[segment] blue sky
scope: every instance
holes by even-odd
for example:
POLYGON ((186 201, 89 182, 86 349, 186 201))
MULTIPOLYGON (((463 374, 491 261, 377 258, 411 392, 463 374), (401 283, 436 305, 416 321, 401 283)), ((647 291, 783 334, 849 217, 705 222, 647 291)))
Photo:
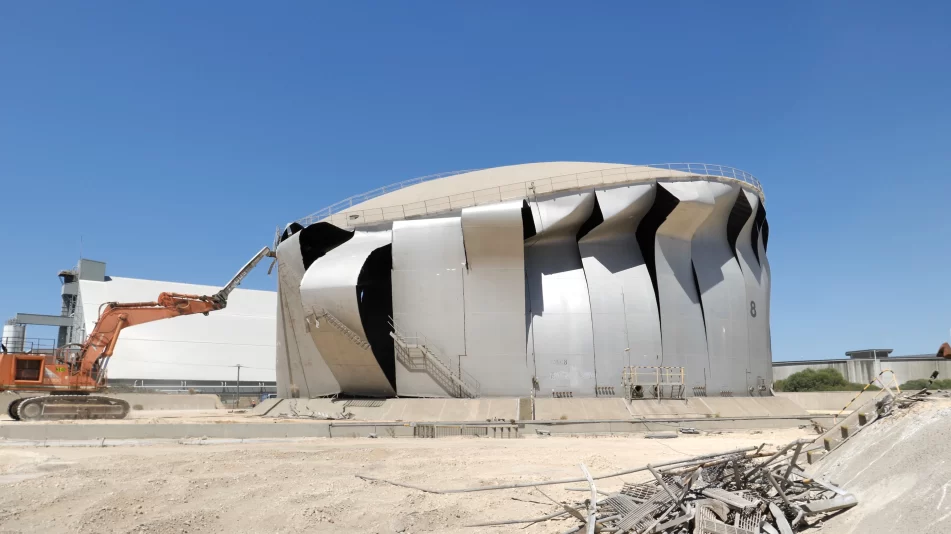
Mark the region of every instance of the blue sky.
MULTIPOLYGON (((551 160, 632 162, 699 161, 736 166, 759 176, 767 192, 772 276, 772 341, 775 360, 838 357, 855 348, 888 347, 899 353, 933 353, 951 329, 951 6, 947 3, 796 2, 519 3, 101 2, 5 2, 0 7, 0 225, 5 253, 0 268, 0 319, 20 311, 59 313, 57 271, 74 265, 80 255, 107 261, 110 275, 220 285, 261 246, 271 243, 275 227, 356 193, 404 179, 442 171, 551 160)), ((259 268, 243 287, 273 289, 276 281, 259 268)))

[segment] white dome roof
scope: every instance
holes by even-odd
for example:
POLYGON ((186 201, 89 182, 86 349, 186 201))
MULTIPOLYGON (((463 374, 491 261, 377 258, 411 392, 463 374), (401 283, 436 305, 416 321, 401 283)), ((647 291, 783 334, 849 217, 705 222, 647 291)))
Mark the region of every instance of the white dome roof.
POLYGON ((759 182, 749 174, 731 167, 707 164, 628 165, 615 163, 581 162, 540 162, 429 176, 401 182, 346 199, 300 220, 304 226, 323 220, 341 227, 355 226, 453 211, 472 205, 487 204, 552 192, 583 189, 652 180, 703 178, 724 179, 739 182, 762 196, 759 182))

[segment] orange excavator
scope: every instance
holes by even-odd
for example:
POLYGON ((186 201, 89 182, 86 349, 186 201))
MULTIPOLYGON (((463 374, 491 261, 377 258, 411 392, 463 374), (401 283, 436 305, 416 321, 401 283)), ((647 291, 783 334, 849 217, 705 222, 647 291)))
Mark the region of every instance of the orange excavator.
POLYGON ((8 413, 13 419, 27 421, 67 419, 122 419, 129 413, 129 403, 121 399, 93 394, 105 391, 108 364, 122 330, 141 324, 180 316, 209 313, 226 307, 229 295, 264 257, 273 255, 268 247, 264 247, 218 293, 203 296, 162 292, 154 302, 118 303, 114 302, 104 303, 100 308, 99 318, 92 332, 82 344, 70 344, 55 350, 52 354, 7 353, 5 346, 0 354, 0 390, 42 394, 18 398, 9 405, 8 413))

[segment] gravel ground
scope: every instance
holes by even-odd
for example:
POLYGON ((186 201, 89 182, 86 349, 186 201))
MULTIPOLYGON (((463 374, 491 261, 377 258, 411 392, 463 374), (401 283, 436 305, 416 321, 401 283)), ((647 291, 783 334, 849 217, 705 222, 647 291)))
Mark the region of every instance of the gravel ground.
MULTIPOLYGON (((649 440, 642 437, 530 437, 514 440, 466 438, 424 439, 324 439, 264 444, 230 445, 165 445, 94 448, 0 448, 0 532, 144 532, 152 533, 243 532, 392 533, 465 532, 475 534, 510 532, 522 526, 467 528, 463 525, 482 521, 538 517, 558 509, 537 490, 527 489, 445 495, 435 495, 355 478, 358 473, 420 485, 443 488, 580 477, 579 463, 584 462, 595 475, 661 461, 767 443, 778 445, 809 435, 808 431, 791 429, 685 436, 669 440, 649 440)), ((546 522, 519 531, 529 534, 561 532, 576 523, 546 522)), ((566 490, 564 486, 546 486, 541 490, 555 499, 583 500, 585 494, 566 490)), ((598 487, 611 492, 633 476, 599 481, 598 487)))

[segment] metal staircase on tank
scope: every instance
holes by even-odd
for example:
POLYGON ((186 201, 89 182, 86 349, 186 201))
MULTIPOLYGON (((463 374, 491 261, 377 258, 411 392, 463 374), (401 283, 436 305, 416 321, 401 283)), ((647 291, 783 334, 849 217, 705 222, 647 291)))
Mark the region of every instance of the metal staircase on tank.
POLYGON ((370 350, 370 344, 358 334, 353 331, 337 318, 326 310, 315 311, 315 320, 324 320, 329 324, 340 332, 363 350, 370 350))
POLYGON ((392 318, 390 324, 392 328, 390 335, 394 340, 396 359, 410 371, 424 371, 442 388, 454 398, 476 398, 480 396, 481 385, 475 378, 460 369, 455 372, 440 358, 421 336, 409 336, 399 330, 392 318))

